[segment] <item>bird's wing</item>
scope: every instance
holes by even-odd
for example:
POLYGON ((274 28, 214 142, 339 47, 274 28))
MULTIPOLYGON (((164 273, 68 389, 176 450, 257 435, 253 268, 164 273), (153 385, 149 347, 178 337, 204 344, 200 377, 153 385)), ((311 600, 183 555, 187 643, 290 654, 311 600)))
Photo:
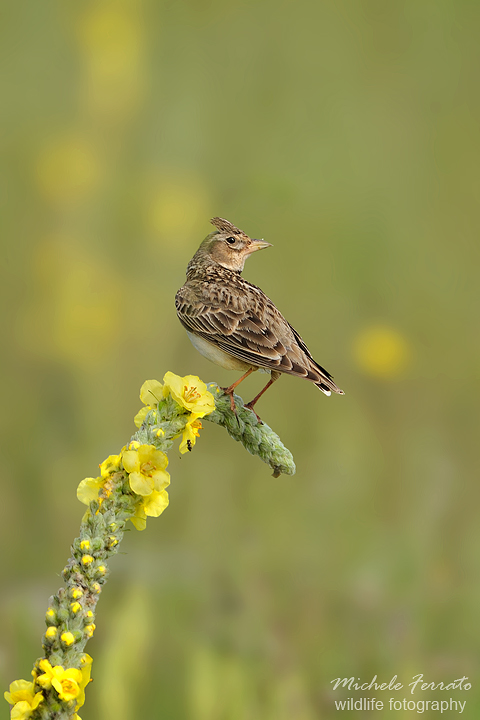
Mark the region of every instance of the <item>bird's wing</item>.
POLYGON ((339 391, 329 373, 319 366, 313 359, 301 337, 289 324, 271 301, 260 289, 245 283, 248 292, 229 296, 228 291, 223 288, 221 304, 206 297, 203 293, 193 292, 187 285, 179 290, 176 297, 176 306, 178 317, 186 329, 213 344, 232 356, 252 366, 305 378, 325 387, 319 389, 339 391))

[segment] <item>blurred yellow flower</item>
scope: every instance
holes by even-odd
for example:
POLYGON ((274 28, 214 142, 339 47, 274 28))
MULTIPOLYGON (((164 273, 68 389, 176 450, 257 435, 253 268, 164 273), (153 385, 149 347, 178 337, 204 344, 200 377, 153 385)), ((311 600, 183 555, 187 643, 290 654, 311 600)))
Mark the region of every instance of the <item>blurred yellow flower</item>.
POLYGON ((146 41, 143 24, 135 3, 123 3, 116 0, 105 0, 100 3, 91 3, 84 11, 78 26, 78 37, 80 53, 85 66, 84 101, 90 109, 118 122, 137 108, 144 94, 146 73, 145 52, 146 41))
POLYGON ((48 200, 55 203, 66 204, 82 199, 96 188, 100 179, 101 171, 99 160, 91 144, 80 134, 71 133, 56 138, 45 145, 38 156, 35 171, 37 185, 42 195, 48 200))
POLYGON ((137 494, 144 496, 149 496, 153 491, 160 492, 171 483, 169 474, 166 470, 168 463, 168 458, 162 451, 158 450, 152 445, 145 444, 134 450, 128 450, 123 455, 123 465, 125 469, 129 474, 129 481, 131 489, 137 494))
POLYGON ((5 692, 4 696, 7 702, 14 705, 11 712, 11 717, 15 720, 26 720, 34 709, 42 702, 44 698, 42 692, 34 693, 34 683, 21 679, 11 683, 9 687, 9 691, 5 692))
POLYGON ((196 415, 197 418, 202 417, 212 412, 215 408, 215 404, 213 396, 207 389, 206 384, 196 376, 190 375, 183 377, 178 376, 171 372, 167 372, 164 377, 164 384, 169 390, 173 398, 183 407, 196 415))
POLYGON ((146 217, 147 230, 152 234, 155 244, 158 237, 168 239, 170 244, 173 237, 176 242, 172 247, 177 247, 195 232, 198 226, 199 232, 203 217, 209 215, 213 203, 205 182, 205 178, 192 174, 180 175, 173 170, 163 178, 148 178, 146 185, 146 196, 147 200, 146 217))
POLYGON ((192 414, 183 431, 182 439, 179 448, 180 452, 184 454, 192 449, 195 444, 197 436, 199 438, 199 430, 202 429, 202 424, 197 415, 196 414, 192 414))
POLYGON ((369 375, 385 378, 393 378, 401 375, 410 361, 411 351, 407 339, 397 330, 388 326, 378 325, 368 327, 361 331, 355 339, 353 347, 354 358, 361 369, 369 375))
POLYGON ((88 243, 64 234, 38 241, 30 256, 32 278, 28 280, 32 285, 32 302, 26 305, 18 326, 19 341, 32 353, 59 361, 66 361, 76 368, 91 368, 97 366, 115 354, 117 341, 122 337, 123 289, 120 277, 116 274, 112 263, 107 263, 93 250, 88 248, 88 243))

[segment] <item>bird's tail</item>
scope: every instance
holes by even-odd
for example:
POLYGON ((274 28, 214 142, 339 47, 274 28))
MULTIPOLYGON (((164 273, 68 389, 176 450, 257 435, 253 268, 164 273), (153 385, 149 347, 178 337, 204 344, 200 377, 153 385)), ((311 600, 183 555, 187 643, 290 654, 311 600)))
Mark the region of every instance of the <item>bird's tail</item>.
POLYGON ((325 395, 330 396, 332 392, 342 395, 346 393, 335 384, 332 377, 329 372, 316 363, 315 364, 315 368, 319 373, 320 377, 318 381, 314 381, 314 383, 325 395))
POLYGON ((339 388, 334 382, 330 380, 330 381, 323 380, 314 384, 327 396, 330 396, 332 392, 337 394, 344 395, 344 391, 339 388))

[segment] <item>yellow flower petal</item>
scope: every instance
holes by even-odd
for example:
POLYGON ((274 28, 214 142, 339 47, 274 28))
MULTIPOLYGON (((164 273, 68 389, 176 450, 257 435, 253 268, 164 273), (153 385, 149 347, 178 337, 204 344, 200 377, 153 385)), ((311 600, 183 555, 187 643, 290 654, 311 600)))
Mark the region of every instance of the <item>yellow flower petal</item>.
POLYGON ((151 478, 147 477, 141 473, 137 472, 133 472, 129 474, 129 483, 132 490, 137 494, 144 496, 148 496, 152 492, 153 488, 153 482, 151 478))
POLYGON ((85 653, 82 658, 81 663, 81 674, 82 678, 79 684, 80 691, 78 697, 77 696, 76 710, 81 707, 84 703, 85 699, 85 689, 91 679, 91 671, 93 659, 89 654, 85 653))
POLYGON ((146 405, 150 406, 154 406, 158 404, 158 402, 164 398, 164 387, 159 381, 155 380, 148 380, 143 383, 140 392, 140 400, 146 405))
POLYGON ((189 375, 182 377, 178 376, 171 372, 167 372, 164 377, 164 381, 165 385, 169 390, 172 396, 179 405, 201 417, 212 412, 215 408, 213 395, 208 391, 206 385, 197 376, 189 375))
POLYGON ((52 680, 54 676, 54 670, 48 660, 42 659, 39 664, 39 668, 43 671, 43 674, 37 677, 37 683, 43 688, 48 690, 51 686, 52 680))
POLYGON ((97 478, 86 478, 81 481, 77 489, 77 497, 79 501, 87 505, 98 498, 99 491, 102 486, 103 480, 100 476, 97 478))
POLYGON ((169 503, 168 493, 164 490, 160 491, 162 492, 154 491, 147 497, 143 500, 143 508, 147 516, 158 517, 165 510, 169 503))
POLYGON ((21 679, 12 682, 9 687, 9 692, 5 692, 4 696, 7 701, 12 704, 31 696, 33 697, 33 693, 34 683, 23 679, 21 679))
POLYGON ((170 477, 169 473, 164 470, 160 470, 155 471, 152 475, 153 484, 155 491, 160 491, 164 489, 169 486, 170 482, 170 477))
POLYGON ((52 679, 52 685, 62 700, 69 701, 78 697, 80 693, 80 688, 79 684, 82 679, 82 674, 80 670, 71 668, 64 671, 62 667, 62 673, 58 673, 56 677, 52 679))
POLYGON ((119 455, 111 455, 102 462, 100 466, 101 473, 101 477, 105 479, 110 475, 115 472, 119 470, 121 462, 121 454, 119 455))
POLYGON ((183 431, 182 439, 179 448, 180 452, 184 454, 192 449, 195 444, 197 436, 199 438, 199 431, 202 427, 202 425, 196 414, 192 414, 183 431))
POLYGON ((142 506, 137 508, 135 515, 130 518, 131 522, 138 531, 143 531, 146 527, 146 514, 142 506))
POLYGON ((158 450, 152 445, 146 444, 139 446, 138 451, 139 461, 141 465, 147 463, 156 468, 165 469, 168 465, 168 458, 166 454, 160 450, 158 450))
POLYGON ((7 701, 14 706, 11 713, 11 717, 20 720, 29 717, 30 713, 42 702, 44 698, 41 692, 34 693, 34 683, 22 679, 10 683, 9 692, 5 692, 4 696, 7 701))
POLYGON ((139 428, 141 427, 144 421, 146 416, 147 416, 151 409, 150 406, 145 406, 138 412, 134 418, 134 423, 138 429, 139 428))
POLYGON ((140 465, 140 461, 138 453, 136 450, 129 450, 124 452, 122 460, 123 466, 128 473, 138 472, 140 465))
MULTIPOLYGON (((27 720, 30 716, 34 708, 30 704, 28 701, 20 701, 15 704, 11 711, 11 715, 10 716, 11 720, 27 720)), ((43 699, 43 695, 40 693, 38 694, 41 695, 41 699, 43 699)))

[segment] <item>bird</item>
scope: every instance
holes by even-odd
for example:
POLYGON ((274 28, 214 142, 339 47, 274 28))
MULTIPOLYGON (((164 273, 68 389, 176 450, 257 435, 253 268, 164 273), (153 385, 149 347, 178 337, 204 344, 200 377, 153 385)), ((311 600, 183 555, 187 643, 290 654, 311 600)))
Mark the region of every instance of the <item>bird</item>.
POLYGON ((178 317, 195 348, 207 358, 225 369, 243 371, 243 375, 228 387, 222 389, 230 398, 231 409, 236 414, 234 392, 238 385, 255 370, 270 372, 270 379, 262 390, 245 406, 253 411, 260 423, 261 419, 254 408, 257 402, 269 387, 283 374, 308 379, 327 396, 344 393, 335 383, 331 374, 315 361, 301 336, 284 317, 270 298, 258 287, 245 280, 241 275, 246 259, 255 252, 273 246, 264 240, 253 239, 226 219, 215 217, 210 222, 216 229, 205 238, 187 266, 186 282, 176 293, 175 304, 178 317))

